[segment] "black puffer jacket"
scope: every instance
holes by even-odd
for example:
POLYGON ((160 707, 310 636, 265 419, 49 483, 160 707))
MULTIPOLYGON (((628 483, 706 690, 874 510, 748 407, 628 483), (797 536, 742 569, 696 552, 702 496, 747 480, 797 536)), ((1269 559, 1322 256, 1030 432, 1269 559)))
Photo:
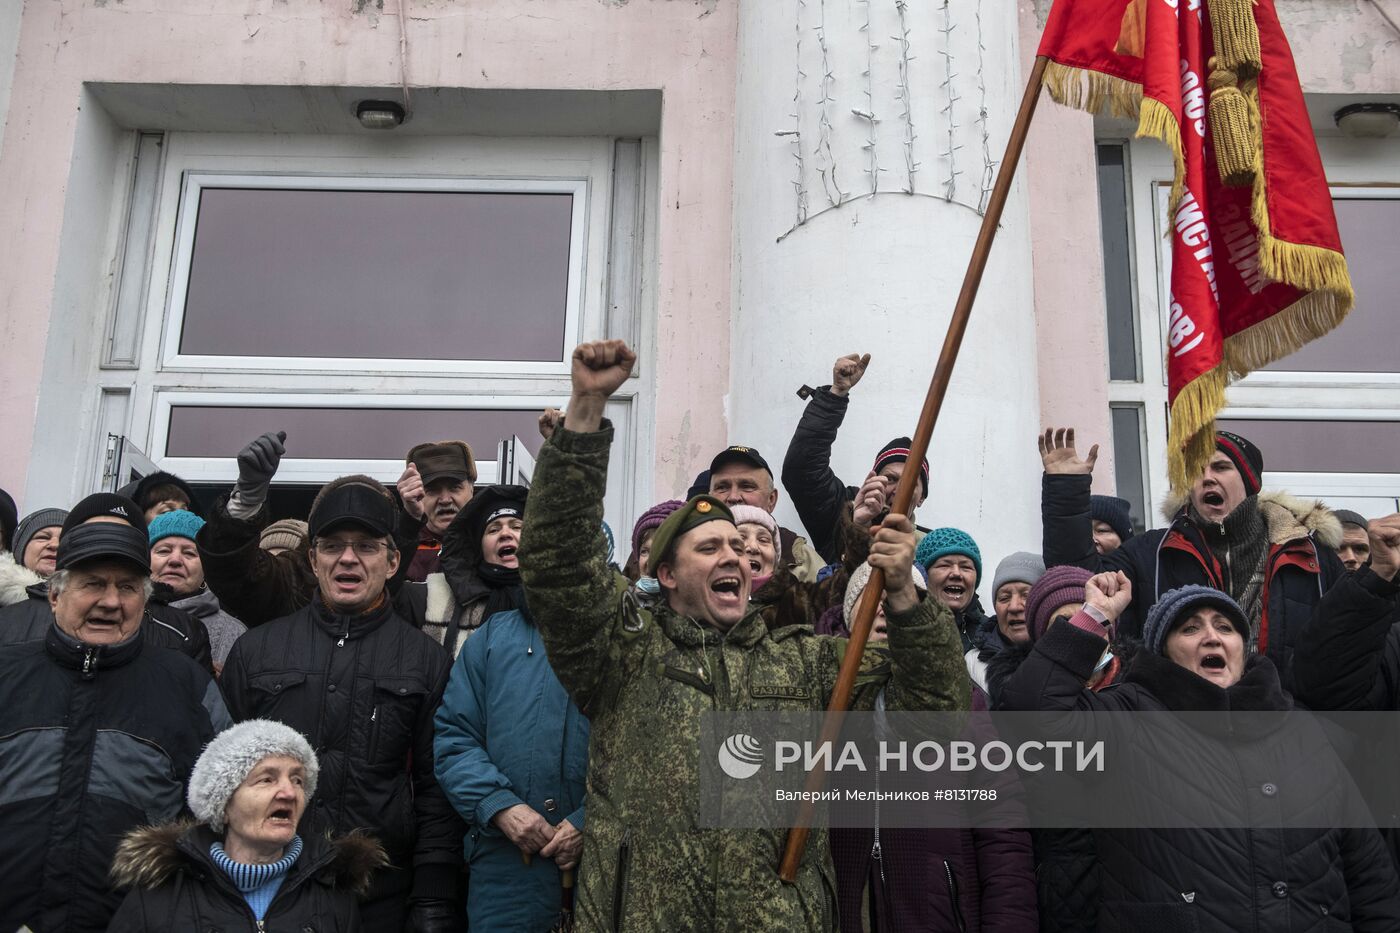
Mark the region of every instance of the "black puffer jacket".
POLYGON ((120 902, 106 878, 118 840, 135 827, 174 819, 183 809, 187 779, 204 745, 231 722, 211 676, 185 657, 149 644, 144 626, 129 641, 111 647, 84 647, 51 625, 44 639, 0 645, 0 931, 26 924, 37 933, 102 931, 120 902))
MULTIPOLYGON (((1298 698, 1315 710, 1400 712, 1400 585, 1381 578, 1367 566, 1345 575, 1323 598, 1299 638, 1294 669, 1298 698)), ((1400 796, 1394 788, 1393 776, 1398 769, 1394 736, 1388 745, 1370 734, 1367 755, 1390 756, 1373 760, 1364 775, 1359 775, 1377 806, 1388 802, 1390 813, 1376 813, 1388 827, 1382 831, 1394 862, 1400 870, 1400 829, 1400 796), (1378 777, 1380 789, 1369 783, 1378 777)), ((1363 730, 1371 724, 1358 723, 1363 730)))
POLYGON ((1078 712, 1195 711, 1219 714, 1209 719, 1213 732, 1187 747, 1191 730, 1181 729, 1181 749, 1164 747, 1164 729, 1144 730, 1137 720, 1103 719, 1102 726, 1117 730, 1109 740, 1121 765, 1113 769, 1115 784, 1138 800, 1197 800, 1199 808, 1234 813, 1315 814, 1322 828, 1095 830, 1102 882, 1098 929, 1101 933, 1214 930, 1323 933, 1327 931, 1394 931, 1400 928, 1400 882, 1376 830, 1329 828, 1341 824, 1338 788, 1348 783, 1344 767, 1323 731, 1314 723, 1270 717, 1232 718, 1230 712, 1291 710, 1293 700, 1282 690, 1273 664, 1266 657, 1250 657, 1241 680, 1225 690, 1158 655, 1138 653, 1121 683, 1096 693, 1082 689, 1103 651, 1105 640, 1067 623, 1050 628, 1003 688, 1003 706, 1012 709, 1078 712), (1251 747, 1247 765, 1230 757, 1231 744, 1251 747))
POLYGON ((412 890, 414 897, 452 899, 461 862, 464 828, 433 775, 433 718, 449 674, 450 658, 433 640, 401 619, 386 602, 362 616, 342 616, 327 610, 317 594, 313 605, 249 631, 234 644, 220 680, 235 721, 264 717, 283 722, 305 735, 319 754, 321 770, 317 791, 299 830, 304 840, 319 827, 342 833, 364 828, 382 842, 396 870, 377 873, 370 897, 375 900, 412 890))
MULTIPOLYGON (((1185 501, 1167 501, 1162 512, 1171 525, 1136 535, 1111 554, 1103 557, 1095 552, 1089 513, 1091 476, 1044 474, 1042 494, 1043 552, 1046 567, 1071 564, 1095 572, 1124 571, 1133 585, 1133 601, 1117 622, 1116 639, 1125 643, 1139 642, 1148 611, 1164 592, 1189 584, 1199 584, 1230 592, 1229 568, 1214 556, 1205 535, 1224 533, 1221 525, 1201 527, 1188 517, 1185 501)), ((1268 536, 1265 569, 1263 615, 1259 625, 1259 651, 1273 660, 1286 690, 1291 687, 1292 659, 1297 638, 1322 595, 1346 572, 1335 550, 1341 539, 1341 524, 1321 502, 1302 500, 1277 491, 1259 494, 1258 505, 1268 536)))
POLYGON ((843 483, 831 469, 831 451, 849 404, 849 398, 832 395, 829 385, 813 391, 796 428, 783 462, 781 481, 809 536, 812 548, 829 564, 841 560, 839 523, 843 507, 854 498, 858 490, 843 483))
MULTIPOLYGON (((189 657, 207 671, 213 673, 211 650, 207 629, 188 613, 167 604, 163 598, 174 593, 167 585, 155 584, 153 593, 146 606, 142 626, 149 643, 173 649, 189 657)), ((0 644, 28 641, 44 638, 54 619, 48 600, 47 581, 27 587, 28 600, 0 609, 0 644)))
MULTIPOLYGON (((260 536, 272 520, 265 506, 249 521, 230 516, 226 497, 218 502, 196 537, 207 586, 217 596, 223 609, 250 629, 299 610, 309 604, 317 586, 309 555, 310 541, 298 549, 274 555, 260 548, 260 536)), ((389 586, 397 613, 416 627, 422 627, 427 597, 425 586, 407 581, 407 569, 416 548, 418 527, 401 511, 395 539, 400 555, 400 565, 389 586)))
POLYGON ((356 833, 330 840, 318 835, 303 836, 303 851, 286 875, 259 926, 241 893, 209 856, 210 845, 220 839, 207 826, 175 823, 135 830, 123 839, 112 866, 112 878, 121 889, 131 888, 108 929, 108 933, 180 933, 264 929, 270 933, 347 933, 362 930, 356 894, 367 891, 372 873, 384 863, 384 852, 371 838, 356 833))

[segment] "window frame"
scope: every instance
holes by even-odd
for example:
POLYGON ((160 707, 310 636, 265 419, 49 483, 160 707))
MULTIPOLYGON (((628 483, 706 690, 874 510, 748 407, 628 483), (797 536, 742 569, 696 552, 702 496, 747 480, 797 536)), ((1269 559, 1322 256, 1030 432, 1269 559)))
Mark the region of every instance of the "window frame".
POLYGON ((480 374, 566 375, 569 370, 568 354, 581 331, 589 180, 577 177, 540 178, 536 177, 489 178, 468 176, 434 177, 308 173, 187 171, 183 173, 159 367, 166 371, 255 371, 350 372, 418 376, 426 373, 461 374, 465 371, 480 374), (439 359, 205 355, 180 352, 190 271, 202 192, 205 188, 265 190, 378 191, 473 193, 569 194, 572 198, 565 320, 559 359, 547 361, 504 361, 467 358, 439 359))

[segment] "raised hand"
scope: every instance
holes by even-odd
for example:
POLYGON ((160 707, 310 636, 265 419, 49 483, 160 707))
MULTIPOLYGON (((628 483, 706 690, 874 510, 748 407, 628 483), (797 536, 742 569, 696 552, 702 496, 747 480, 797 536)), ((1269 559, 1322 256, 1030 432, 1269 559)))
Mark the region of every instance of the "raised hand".
POLYGON ((550 438, 558 427, 564 422, 565 412, 553 407, 547 407, 540 415, 537 422, 540 435, 546 440, 550 438))
POLYGON ((1400 572, 1400 512, 1370 521, 1368 527, 1371 550, 1370 566, 1373 572, 1387 580, 1394 581, 1400 572))
POLYGON ((857 525, 868 528, 875 523, 884 512, 887 506, 887 502, 893 491, 893 486, 888 479, 871 471, 867 476, 854 501, 853 519, 857 525))
POLYGON ((1116 621, 1132 602, 1132 588, 1130 579, 1121 571, 1096 574, 1085 583, 1085 603, 1101 611, 1111 622, 1116 621))
POLYGON ((574 395, 594 396, 606 399, 625 383, 638 357, 622 340, 605 340, 580 344, 572 355, 571 376, 574 395))
POLYGON ((605 340, 580 344, 573 353, 571 366, 572 394, 567 410, 566 425, 571 432, 590 433, 599 430, 606 401, 628 378, 638 357, 622 340, 605 340))
POLYGON ((886 601, 891 612, 902 612, 913 608, 919 601, 918 592, 913 581, 913 566, 916 548, 914 527, 907 515, 890 514, 873 534, 868 561, 872 567, 884 571, 886 601))
POLYGON ((1097 459, 1099 447, 1096 443, 1089 449, 1087 458, 1080 459, 1075 446, 1075 428, 1048 429, 1037 439, 1044 470, 1048 474, 1091 474, 1097 459))
POLYGON ((833 366, 833 379, 831 389, 832 394, 844 398, 849 392, 862 378, 871 359, 871 354, 848 354, 837 359, 833 366))
POLYGON ((397 481, 397 488, 403 503, 405 511, 416 520, 424 519, 423 501, 426 493, 417 465, 410 462, 397 481))

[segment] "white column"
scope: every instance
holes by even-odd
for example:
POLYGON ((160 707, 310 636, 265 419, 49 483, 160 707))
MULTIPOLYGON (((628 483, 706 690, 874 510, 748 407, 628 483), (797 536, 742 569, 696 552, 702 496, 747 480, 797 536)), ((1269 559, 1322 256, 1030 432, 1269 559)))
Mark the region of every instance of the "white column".
MULTIPOLYGON (((1015 4, 986 0, 899 3, 889 0, 744 0, 741 6, 736 122, 734 295, 729 409, 731 442, 757 446, 777 470, 804 404, 794 393, 799 386, 828 384, 834 358, 857 350, 874 355, 869 371, 855 391, 832 460, 838 475, 853 486, 863 480, 877 450, 893 436, 912 435, 980 223, 980 207, 992 181, 988 161, 1000 159, 1022 90, 1015 4)), ((1040 551, 1037 368, 1026 194, 1019 181, 1011 195, 931 447, 932 494, 916 518, 925 526, 953 525, 974 535, 984 556, 983 602, 991 612, 990 578, 998 560, 1013 550, 1040 551)), ((783 504, 779 520, 799 529, 795 512, 783 504)))

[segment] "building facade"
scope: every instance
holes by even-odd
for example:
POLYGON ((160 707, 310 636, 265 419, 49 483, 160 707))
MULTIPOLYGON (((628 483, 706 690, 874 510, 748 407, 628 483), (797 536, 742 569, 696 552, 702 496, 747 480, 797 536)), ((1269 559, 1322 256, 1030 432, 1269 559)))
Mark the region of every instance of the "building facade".
MULTIPOLYGON (((394 479, 412 442, 460 436, 478 448, 488 482, 495 442, 518 435, 531 449, 537 411, 568 398, 568 351, 581 339, 626 337, 642 350, 637 376, 611 407, 618 434, 607 516, 622 528, 653 501, 680 494, 726 443, 756 446, 777 468, 803 406, 797 388, 829 382, 832 360, 849 351, 874 355, 834 454, 838 475, 858 483, 882 442, 913 429, 1050 2, 987 0, 253 0, 233 6, 201 0, 10 0, 0 5, 0 175, 8 183, 0 219, 1 483, 28 509, 70 502, 108 481, 123 449, 210 487, 233 481, 238 447, 266 429, 289 431, 283 481, 313 484, 349 471, 394 479), (394 129, 367 129, 356 113, 367 100, 399 105, 407 117, 394 129)), ((919 521, 973 529, 988 560, 1039 544, 1037 429, 1068 424, 1102 448, 1094 488, 1124 494, 1147 526, 1165 489, 1165 188, 1172 172, 1165 149, 1132 139, 1132 127, 1064 110, 1042 100, 931 449, 932 493, 919 521)), ((1400 289, 1400 137, 1353 139, 1333 119, 1347 103, 1400 103, 1400 0, 1276 0, 1298 60, 1358 291, 1357 311, 1334 335, 1232 389, 1227 419, 1264 449, 1269 482, 1375 515, 1395 510, 1400 487, 1400 323, 1391 306, 1400 289)))

